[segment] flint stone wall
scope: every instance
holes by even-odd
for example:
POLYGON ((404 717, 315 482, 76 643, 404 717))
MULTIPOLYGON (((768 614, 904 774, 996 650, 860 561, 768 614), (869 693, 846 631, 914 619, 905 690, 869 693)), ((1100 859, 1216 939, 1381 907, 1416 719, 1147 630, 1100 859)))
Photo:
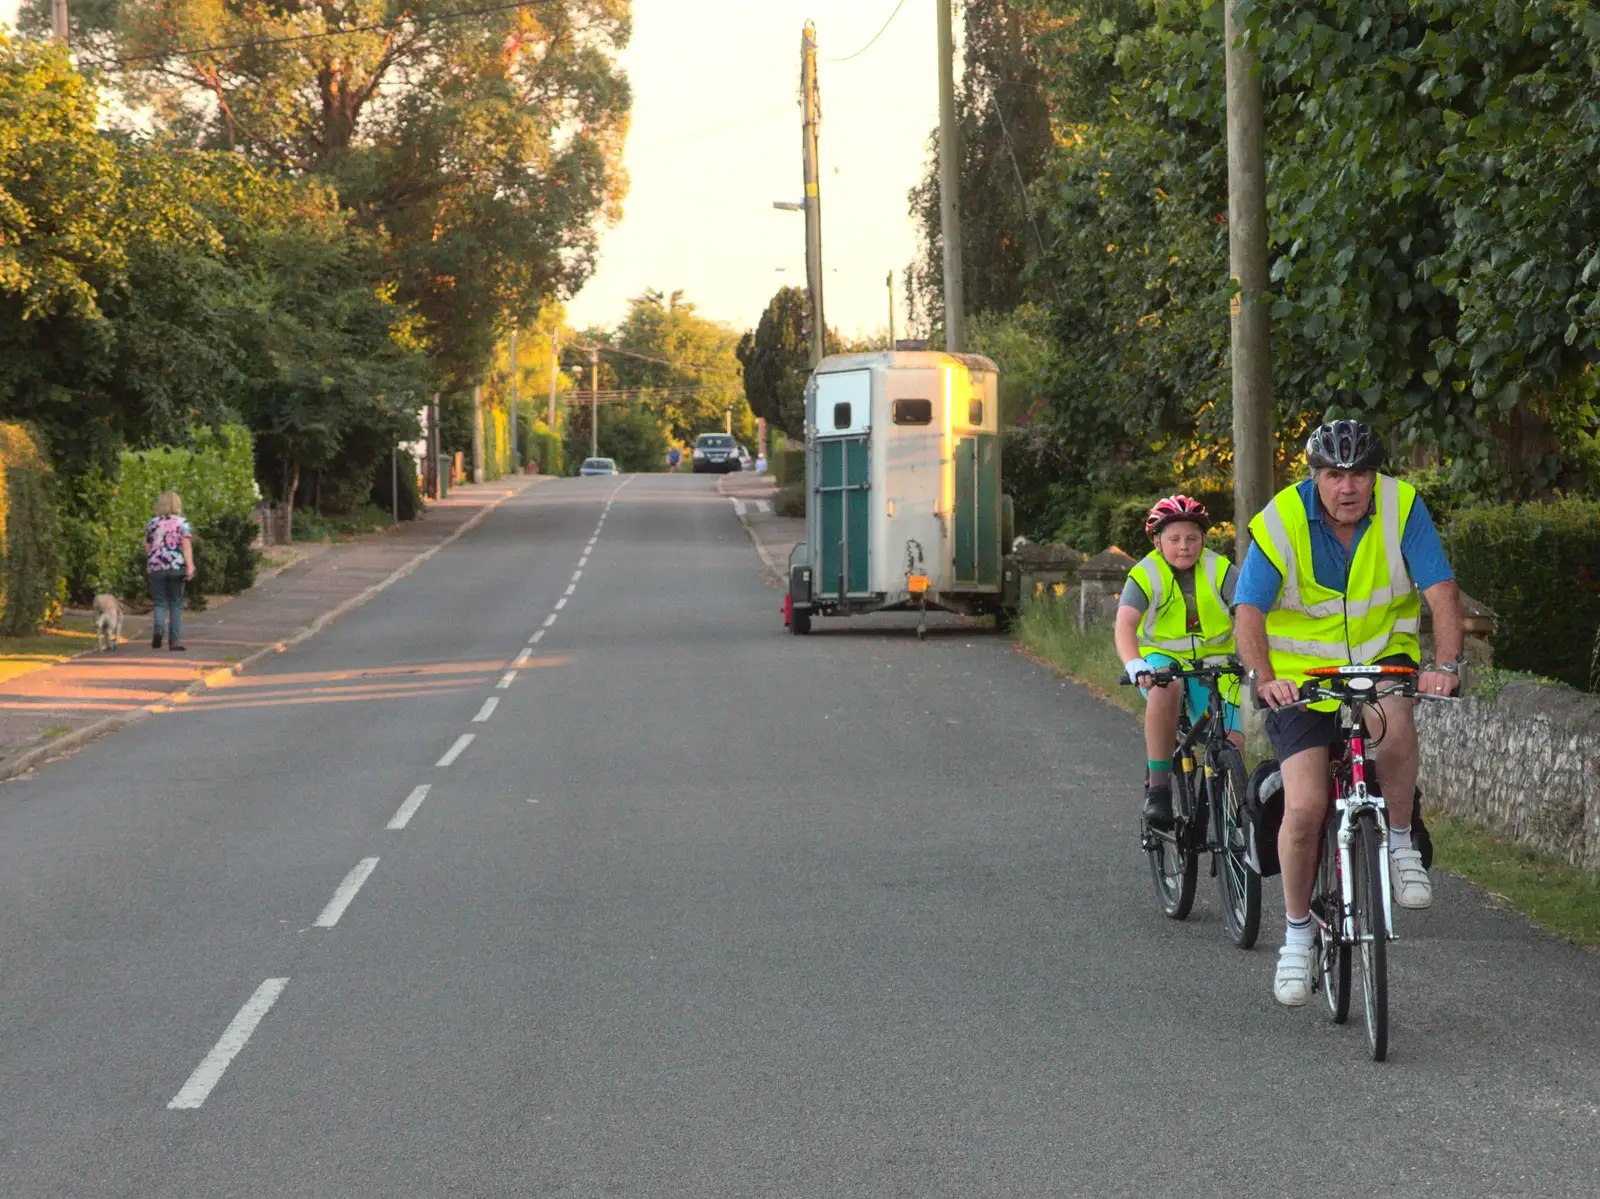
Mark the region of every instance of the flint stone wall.
POLYGON ((1493 700, 1470 698, 1455 704, 1418 703, 1420 776, 1426 807, 1464 818, 1587 870, 1600 869, 1600 698, 1565 688, 1527 682, 1509 683, 1493 700))

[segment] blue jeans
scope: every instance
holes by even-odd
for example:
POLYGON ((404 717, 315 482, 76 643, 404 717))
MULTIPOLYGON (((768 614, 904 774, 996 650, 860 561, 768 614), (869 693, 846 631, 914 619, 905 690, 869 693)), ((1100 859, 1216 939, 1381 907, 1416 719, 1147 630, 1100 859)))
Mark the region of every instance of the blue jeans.
POLYGON ((154 606, 152 636, 160 636, 165 632, 168 646, 180 644, 181 614, 186 581, 184 568, 170 570, 152 571, 147 574, 148 585, 154 606))

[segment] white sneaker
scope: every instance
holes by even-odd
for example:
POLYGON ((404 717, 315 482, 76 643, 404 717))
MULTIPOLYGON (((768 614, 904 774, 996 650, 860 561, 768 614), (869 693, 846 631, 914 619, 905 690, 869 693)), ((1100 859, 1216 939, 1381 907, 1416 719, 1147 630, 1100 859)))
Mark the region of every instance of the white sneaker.
POLYGON ((1279 1003, 1291 1007, 1303 1006, 1308 1003, 1311 992, 1312 968, 1315 944, 1285 944, 1280 950, 1274 983, 1274 996, 1279 1003))
POLYGON ((1389 871, 1394 901, 1401 907, 1409 909, 1426 909, 1432 905, 1432 889, 1429 874, 1422 864, 1421 852, 1414 848, 1399 848, 1391 847, 1389 851, 1389 871))

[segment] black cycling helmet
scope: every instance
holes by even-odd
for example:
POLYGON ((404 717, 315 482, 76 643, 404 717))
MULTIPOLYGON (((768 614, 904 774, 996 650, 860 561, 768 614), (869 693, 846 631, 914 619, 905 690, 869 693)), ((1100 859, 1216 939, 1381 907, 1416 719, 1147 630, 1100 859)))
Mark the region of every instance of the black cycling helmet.
POLYGON ((1384 457, 1383 445, 1371 427, 1355 420, 1342 419, 1323 424, 1313 431, 1306 443, 1307 464, 1311 469, 1330 468, 1345 470, 1377 470, 1382 466, 1384 457))

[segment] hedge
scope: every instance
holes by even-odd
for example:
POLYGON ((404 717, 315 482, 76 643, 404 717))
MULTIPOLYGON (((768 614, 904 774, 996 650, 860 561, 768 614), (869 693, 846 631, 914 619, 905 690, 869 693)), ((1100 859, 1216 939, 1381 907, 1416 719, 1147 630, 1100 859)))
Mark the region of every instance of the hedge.
POLYGON ((35 437, 25 425, 0 422, 0 547, 0 633, 9 636, 30 636, 59 610, 61 595, 56 507, 52 471, 35 437))
POLYGON ((241 555, 250 549, 245 532, 253 536, 252 510, 256 499, 253 444, 247 428, 229 425, 218 435, 205 428, 197 429, 190 447, 165 446, 122 454, 105 524, 109 532, 101 574, 110 581, 111 589, 126 598, 146 592, 144 534, 161 492, 174 489, 181 496, 184 514, 194 530, 197 561, 196 601, 227 584, 248 586, 254 577, 254 553, 248 553, 248 571, 241 555))
POLYGON ((773 447, 769 455, 769 471, 780 485, 803 484, 805 471, 805 450, 773 447))
POLYGON ((1448 526, 1443 537, 1461 588, 1496 611, 1498 629, 1493 639, 1496 667, 1534 672, 1586 689, 1590 687, 1591 657, 1600 629, 1600 502, 1569 500, 1557 503, 1501 505, 1461 509, 1448 526))

